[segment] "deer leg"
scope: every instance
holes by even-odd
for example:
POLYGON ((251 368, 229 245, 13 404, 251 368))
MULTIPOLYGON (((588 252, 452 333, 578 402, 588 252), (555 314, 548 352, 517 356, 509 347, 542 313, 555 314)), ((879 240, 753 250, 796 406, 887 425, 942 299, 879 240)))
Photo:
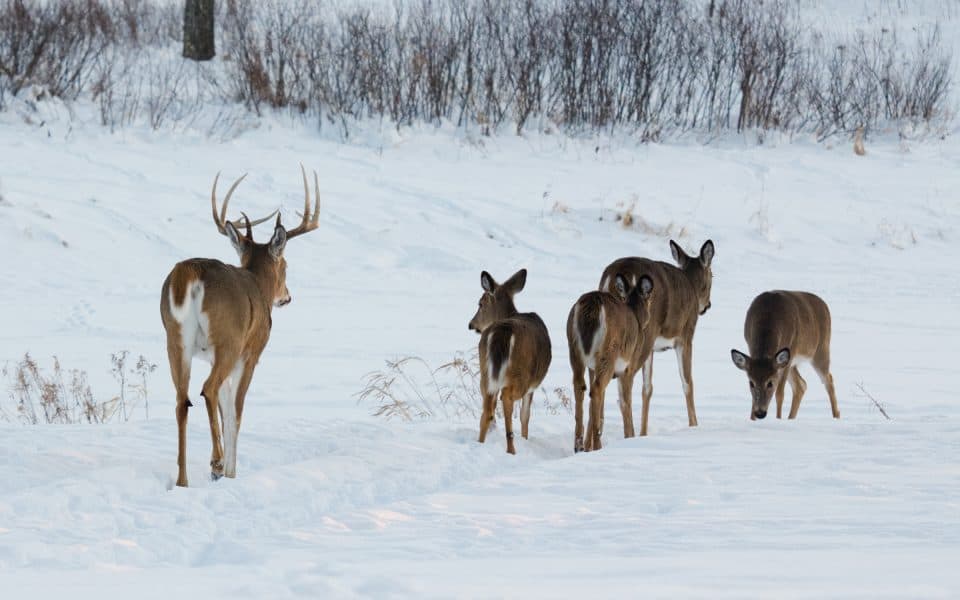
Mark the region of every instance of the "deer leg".
POLYGON ((833 418, 840 419, 840 413, 836 397, 833 378, 830 372, 830 364, 829 355, 817 356, 813 364, 816 371, 827 391, 831 406, 832 414, 833 418))
POLYGON ((513 409, 513 405, 516 399, 513 388, 505 388, 501 393, 501 398, 503 405, 505 430, 506 430, 507 453, 516 455, 516 451, 514 443, 513 422, 512 423, 513 409))
POLYGON ((226 476, 231 478, 236 476, 237 442, 242 419, 242 415, 245 402, 245 399, 254 371, 256 360, 244 364, 238 381, 235 385, 235 398, 234 405, 236 413, 235 426, 235 432, 231 440, 232 448, 228 453, 228 458, 225 471, 226 476))
POLYGON ((784 399, 787 377, 784 373, 780 378, 776 390, 776 395, 777 419, 782 418, 782 408, 784 399))
POLYGON ((687 409, 689 426, 693 427, 698 425, 694 402, 694 392, 692 376, 692 341, 681 341, 675 348, 687 409))
POLYGON ((625 438, 631 438, 635 436, 634 425, 632 411, 632 390, 635 373, 632 369, 628 368, 619 376, 619 403, 623 419, 624 435, 625 438))
POLYGON ((651 351, 643 363, 642 372, 642 407, 640 436, 647 436, 648 418, 651 398, 653 390, 652 379, 652 373, 653 355, 651 351))
POLYGON ((222 477, 224 472, 222 433, 218 419, 218 415, 220 408, 220 389, 229 376, 236 359, 226 361, 227 357, 215 361, 210 374, 203 386, 202 394, 205 399, 210 426, 212 442, 211 465, 211 479, 216 480, 222 477), (224 367, 225 363, 230 367, 224 367))
MULTIPOLYGON (((584 449, 584 438, 583 411, 584 395, 586 391, 586 384, 584 378, 584 366, 581 364, 572 364, 573 370, 573 389, 575 400, 575 429, 574 452, 582 452, 584 449)), ((574 363, 573 358, 570 363, 574 363)))
POLYGON ((587 429, 585 450, 590 451, 602 449, 601 441, 603 426, 603 406, 606 386, 609 384, 612 374, 603 369, 596 369, 592 374, 590 385, 590 414, 587 429))
POLYGON ((520 413, 521 425, 521 432, 522 436, 525 440, 528 439, 528 428, 533 396, 533 392, 531 391, 524 396, 522 400, 520 413))
POLYGON ((804 380, 801 376, 796 366, 792 366, 790 371, 791 385, 793 394, 790 412, 788 418, 791 419, 795 419, 798 412, 801 400, 807 388, 806 382, 804 380))
POLYGON ((484 387, 483 392, 483 407, 480 422, 480 428, 478 440, 479 443, 484 443, 488 431, 493 427, 496 402, 496 394, 490 393, 484 387))
POLYGON ((168 342, 168 356, 172 378, 176 391, 176 416, 178 432, 178 474, 176 485, 182 487, 188 487, 186 460, 186 432, 188 416, 188 409, 192 405, 188 397, 188 392, 191 367, 190 361, 185 359, 179 342, 168 342))

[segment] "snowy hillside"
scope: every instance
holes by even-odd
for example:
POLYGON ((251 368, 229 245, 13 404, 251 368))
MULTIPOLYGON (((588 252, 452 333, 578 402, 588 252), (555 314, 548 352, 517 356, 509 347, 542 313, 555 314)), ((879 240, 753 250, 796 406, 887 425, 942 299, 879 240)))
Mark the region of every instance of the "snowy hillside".
MULTIPOLYGON (((949 597, 960 591, 955 565, 960 536, 956 350, 960 281, 953 275, 960 218, 960 147, 955 140, 870 144, 867 157, 801 140, 773 147, 733 140, 708 146, 572 141, 549 137, 470 139, 448 132, 411 132, 343 145, 273 121, 224 144, 198 136, 30 126, 4 122, 0 234, 4 240, 2 360, 13 363, 28 351, 46 365, 50 356, 88 372, 95 393, 114 394, 108 355, 124 348, 161 365, 149 381, 152 416, 122 424, 25 427, 0 423, 0 587, 18 597, 159 597, 177 593, 259 597, 607 595, 949 597), (550 328, 555 354, 545 389, 571 385, 563 323, 576 296, 594 287, 605 264, 627 254, 669 259, 669 236, 693 251, 709 236, 717 245, 713 307, 701 320, 695 342, 694 369, 700 428, 688 429, 673 353, 656 356, 650 437, 623 441, 615 400, 607 404, 607 447, 600 453, 572 455, 572 414, 535 408, 529 441, 519 441, 517 457, 506 456, 501 428, 480 447, 475 421, 437 418, 415 423, 374 419, 355 399, 366 373, 399 356, 417 355, 436 365, 477 343, 466 327, 480 293, 479 270, 503 277, 523 266, 531 273, 517 306, 540 313, 550 328), (320 232, 292 241, 287 251, 292 305, 275 311, 273 334, 248 396, 236 480, 207 481, 209 436, 203 407, 191 411, 188 454, 192 489, 174 489, 176 433, 158 306, 160 283, 175 261, 195 255, 234 261, 233 250, 209 220, 209 187, 217 169, 229 180, 249 171, 232 207, 260 215, 280 205, 289 223, 301 201, 299 161, 321 174, 322 214, 320 232), (730 363, 729 348, 743 346, 742 317, 754 294, 769 288, 803 288, 823 295, 834 314, 833 356, 842 420, 831 420, 825 392, 813 375, 797 421, 750 422, 746 378, 730 363), (893 418, 887 422, 855 385, 861 382, 893 418), (614 220, 632 206, 633 229, 614 220)), ((206 367, 197 362, 192 389, 195 398, 206 367)))
MULTIPOLYGON (((855 156, 845 128, 819 141, 815 134, 682 130, 666 144, 639 144, 637 130, 567 138, 546 120, 518 135, 481 136, 477 124, 403 127, 372 120, 317 129, 313 119, 265 109, 263 118, 227 102, 230 64, 175 75, 183 93, 163 126, 147 126, 150 97, 179 92, 149 88, 113 134, 101 124, 103 107, 86 92, 70 104, 24 88, 0 114, 0 468, 0 598, 447 598, 451 597, 950 598, 960 597, 960 415, 957 341, 960 337, 960 140, 949 114, 915 129, 889 122, 869 131, 865 156, 855 156), (221 171, 219 194, 246 172, 231 202, 230 218, 265 215, 278 207, 289 226, 303 205, 299 163, 320 177, 320 230, 290 242, 286 250, 291 305, 274 310, 272 335, 250 387, 239 440, 238 478, 209 481, 210 431, 199 391, 208 365, 194 362, 188 430, 189 488, 175 488, 178 430, 159 308, 161 283, 177 261, 205 256, 236 264, 236 254, 210 218, 210 185, 221 171), (615 384, 609 387, 603 451, 574 455, 565 319, 575 299, 596 287, 605 266, 623 255, 670 260, 670 238, 694 253, 707 238, 714 241, 712 308, 699 320, 692 358, 699 428, 689 428, 674 353, 656 354, 649 437, 623 440, 615 384), (517 456, 506 455, 502 421, 480 446, 473 382, 439 366, 472 354, 479 338, 466 328, 481 295, 481 269, 502 280, 521 267, 530 272, 516 306, 541 314, 552 338, 553 363, 534 404, 529 440, 517 439, 517 456), (743 315, 757 293, 774 288, 811 290, 827 300, 833 315, 832 365, 842 419, 832 419, 826 393, 812 369, 800 368, 809 386, 796 420, 751 421, 748 379, 731 363, 730 348, 745 350, 743 315), (128 420, 117 414, 107 424, 25 425, 16 413, 16 368, 27 352, 48 375, 56 357, 65 373, 84 372, 97 402, 110 404, 121 388, 111 372, 111 355, 128 351, 128 420), (397 359, 409 359, 393 390, 399 398, 433 413, 408 420, 373 415, 382 406, 362 392, 397 359), (146 378, 146 401, 130 366, 140 355, 158 368, 146 378), (213 86, 221 96, 196 94, 193 86, 213 86)), ((945 49, 958 50, 960 10, 953 0, 865 3, 798 0, 798 12, 812 28, 843 36, 895 27, 904 40, 928 34, 938 22, 945 49)), ((153 46, 123 62, 143 80, 118 72, 118 91, 163 78, 142 66, 180 64, 175 49, 153 46)))

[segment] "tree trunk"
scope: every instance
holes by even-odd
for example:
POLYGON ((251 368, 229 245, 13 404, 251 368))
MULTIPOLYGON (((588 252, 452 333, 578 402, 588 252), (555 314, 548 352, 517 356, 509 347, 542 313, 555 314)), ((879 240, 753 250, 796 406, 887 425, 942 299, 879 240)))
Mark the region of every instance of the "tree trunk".
POLYGON ((214 0, 185 0, 183 38, 183 57, 199 61, 211 60, 215 55, 214 28, 214 0))

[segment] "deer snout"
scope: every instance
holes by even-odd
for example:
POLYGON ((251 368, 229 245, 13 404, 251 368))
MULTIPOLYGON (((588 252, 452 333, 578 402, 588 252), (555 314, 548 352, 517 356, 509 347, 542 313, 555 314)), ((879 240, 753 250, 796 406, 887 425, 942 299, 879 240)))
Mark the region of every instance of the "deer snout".
POLYGON ((708 302, 705 306, 701 311, 700 313, 701 317, 703 315, 711 308, 712 304, 711 302, 708 302))
POLYGON ((281 298, 276 301, 276 306, 278 307, 282 307, 287 305, 292 302, 292 298, 288 293, 287 295, 281 298))
POLYGON ((473 321, 471 321, 468 325, 468 330, 474 331, 479 334, 480 333, 482 333, 480 329, 477 327, 473 321))
POLYGON ((763 419, 767 416, 767 412, 768 411, 764 410, 756 409, 753 414, 756 419, 763 419))

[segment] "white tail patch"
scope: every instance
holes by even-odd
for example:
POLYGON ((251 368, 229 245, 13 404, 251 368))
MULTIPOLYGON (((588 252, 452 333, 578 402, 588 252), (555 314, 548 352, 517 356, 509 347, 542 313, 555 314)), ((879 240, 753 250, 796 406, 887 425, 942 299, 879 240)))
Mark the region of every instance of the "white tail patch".
MULTIPOLYGON (((606 336, 606 321, 605 308, 601 306, 599 313, 598 325, 591 342, 591 349, 587 353, 581 346, 581 352, 584 356, 586 365, 591 369, 596 369, 596 357, 606 336)), ((580 336, 577 335, 578 343, 580 343, 580 336)))
POLYGON ((506 375, 513 349, 515 338, 513 334, 511 334, 508 353, 503 362, 500 366, 498 375, 494 373, 494 365, 492 359, 492 355, 491 348, 493 336, 488 337, 487 359, 488 379, 487 391, 491 394, 496 394, 505 387, 506 379, 506 375))
POLYGON ((209 319, 202 309, 205 292, 204 284, 199 279, 189 284, 185 295, 183 304, 178 306, 174 300, 172 290, 170 292, 170 313, 180 326, 181 340, 184 361, 189 361, 196 356, 212 364, 214 360, 214 349, 209 340, 209 319))

